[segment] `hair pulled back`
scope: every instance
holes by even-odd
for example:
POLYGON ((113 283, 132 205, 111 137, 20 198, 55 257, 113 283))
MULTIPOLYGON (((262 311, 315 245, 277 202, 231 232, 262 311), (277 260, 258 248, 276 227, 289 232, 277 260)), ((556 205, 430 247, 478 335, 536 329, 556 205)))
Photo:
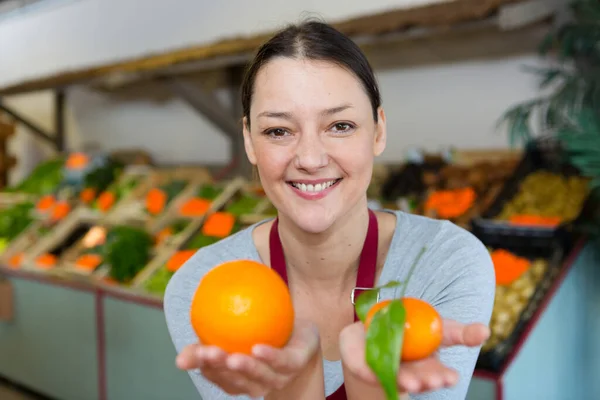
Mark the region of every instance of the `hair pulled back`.
POLYGON ((241 94, 243 114, 247 119, 249 125, 250 108, 254 89, 254 84, 259 70, 271 60, 278 57, 286 57, 290 58, 332 62, 354 73, 361 82, 370 100, 374 120, 378 121, 377 111, 381 103, 380 92, 372 68, 366 57, 357 45, 350 38, 326 23, 315 21, 308 21, 298 25, 291 25, 280 31, 269 40, 261 46, 247 70, 243 81, 241 94))

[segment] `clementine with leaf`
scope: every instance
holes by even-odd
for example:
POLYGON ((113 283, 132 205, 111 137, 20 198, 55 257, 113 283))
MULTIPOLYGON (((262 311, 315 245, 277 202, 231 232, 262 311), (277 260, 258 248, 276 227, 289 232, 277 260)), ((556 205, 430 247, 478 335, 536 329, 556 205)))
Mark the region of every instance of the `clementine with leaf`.
MULTIPOLYGON (((404 336, 403 340, 401 361, 414 361, 423 359, 429 357, 438 349, 441 344, 443 335, 442 326, 442 319, 436 310, 428 303, 420 299, 408 297, 401 298, 405 311, 404 336)), ((385 309, 391 302, 391 300, 384 300, 373 305, 370 309, 365 320, 365 328, 368 328, 375 314, 385 309)))
POLYGON ((266 265, 248 260, 239 260, 224 263, 210 270, 202 279, 193 297, 190 313, 192 325, 202 344, 216 346, 228 353, 250 354, 254 345, 262 344, 280 348, 286 345, 293 331, 294 319, 294 310, 292 300, 287 285, 277 273, 266 265))

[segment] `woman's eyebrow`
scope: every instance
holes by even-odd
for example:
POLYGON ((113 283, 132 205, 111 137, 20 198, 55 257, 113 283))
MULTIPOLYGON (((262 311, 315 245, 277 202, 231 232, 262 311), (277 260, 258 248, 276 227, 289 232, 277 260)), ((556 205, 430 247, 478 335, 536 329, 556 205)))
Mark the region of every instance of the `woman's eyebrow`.
MULTIPOLYGON (((276 118, 290 120, 292 119, 292 115, 290 112, 274 111, 265 111, 258 114, 257 118, 263 117, 270 118, 276 118)), ((352 104, 344 104, 342 105, 326 109, 321 112, 321 116, 330 116, 348 109, 353 107, 352 104)))
POLYGON ((343 111, 345 110, 353 107, 352 104, 346 103, 348 104, 342 104, 342 105, 331 108, 329 108, 321 112, 322 117, 323 116, 330 116, 343 111))

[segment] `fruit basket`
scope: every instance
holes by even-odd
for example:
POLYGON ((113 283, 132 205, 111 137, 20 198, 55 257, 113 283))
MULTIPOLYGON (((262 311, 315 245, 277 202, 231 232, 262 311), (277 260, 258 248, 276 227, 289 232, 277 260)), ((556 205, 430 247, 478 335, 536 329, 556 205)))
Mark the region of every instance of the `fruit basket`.
POLYGON ((521 336, 525 331, 530 320, 547 295, 550 288, 558 277, 563 267, 563 262, 565 255, 565 240, 558 232, 546 247, 531 245, 525 241, 507 244, 503 243, 502 238, 493 235, 488 237, 484 235, 480 238, 490 251, 494 262, 497 283, 495 301, 490 323, 491 335, 487 342, 483 346, 477 362, 477 368, 495 372, 500 371, 511 352, 521 336))
POLYGON ((471 222, 472 232, 480 234, 502 236, 505 243, 526 241, 546 248, 552 242, 557 231, 568 231, 583 209, 589 193, 588 179, 580 176, 579 172, 565 161, 560 147, 556 143, 543 141, 531 143, 512 176, 505 184, 496 198, 488 208, 483 211, 480 217, 474 218, 471 222))

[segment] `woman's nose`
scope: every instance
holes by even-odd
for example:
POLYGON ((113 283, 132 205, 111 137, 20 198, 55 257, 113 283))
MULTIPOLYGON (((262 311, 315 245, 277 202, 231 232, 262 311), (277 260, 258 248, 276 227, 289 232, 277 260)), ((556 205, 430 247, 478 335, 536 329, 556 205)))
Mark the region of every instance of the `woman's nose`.
POLYGON ((329 159, 327 151, 318 134, 314 134, 302 134, 296 148, 296 157, 295 164, 298 169, 303 169, 309 172, 313 172, 324 167, 328 164, 329 159))

